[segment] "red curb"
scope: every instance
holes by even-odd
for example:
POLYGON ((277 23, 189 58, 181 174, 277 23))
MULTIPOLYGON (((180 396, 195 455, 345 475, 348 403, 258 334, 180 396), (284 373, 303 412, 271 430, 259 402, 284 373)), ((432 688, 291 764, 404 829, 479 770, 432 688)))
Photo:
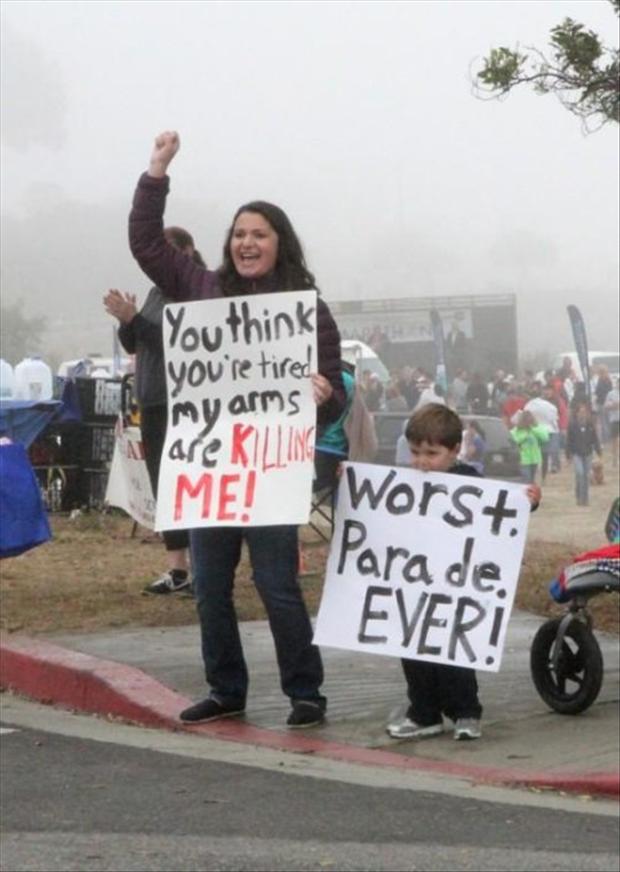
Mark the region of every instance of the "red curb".
POLYGON ((620 799, 620 772, 614 773, 590 773, 555 775, 538 774, 532 777, 524 778, 512 783, 535 788, 555 790, 586 795, 590 794, 620 799))
POLYGON ((325 758, 363 765, 383 767, 453 776, 480 783, 522 786, 620 798, 620 773, 549 773, 450 763, 443 761, 406 757, 395 752, 342 744, 295 733, 286 734, 253 726, 241 720, 226 720, 187 728, 178 721, 178 713, 191 702, 136 668, 72 651, 50 643, 19 636, 0 635, 0 685, 37 700, 105 716, 114 716, 146 726, 200 733, 224 740, 300 754, 312 754, 325 758))
POLYGON ((325 758, 363 765, 393 768, 445 775, 462 778, 480 783, 521 786, 620 798, 620 773, 565 773, 561 775, 535 771, 530 773, 509 768, 452 763, 424 758, 414 758, 401 755, 396 752, 337 743, 294 733, 286 734, 255 727, 238 720, 225 720, 187 728, 190 732, 200 732, 228 741, 258 745, 292 753, 311 754, 325 758))
POLYGON ((17 636, 8 638, 3 633, 0 637, 0 686, 10 689, 42 702, 56 704, 81 711, 126 719, 151 727, 179 728, 178 712, 189 703, 186 698, 170 690, 138 669, 65 649, 50 643, 17 636))

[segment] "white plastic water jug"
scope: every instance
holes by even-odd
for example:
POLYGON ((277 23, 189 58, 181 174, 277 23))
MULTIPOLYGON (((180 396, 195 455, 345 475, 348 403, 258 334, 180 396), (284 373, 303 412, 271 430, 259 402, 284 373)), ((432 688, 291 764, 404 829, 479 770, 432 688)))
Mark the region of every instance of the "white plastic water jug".
POLYGON ((9 362, 1 358, 0 359, 0 398, 6 399, 10 399, 14 397, 15 389, 15 379, 13 367, 9 362))
POLYGON ((53 398, 53 384, 51 368, 39 356, 33 356, 24 359, 16 365, 14 373, 15 377, 15 399, 45 401, 53 398))

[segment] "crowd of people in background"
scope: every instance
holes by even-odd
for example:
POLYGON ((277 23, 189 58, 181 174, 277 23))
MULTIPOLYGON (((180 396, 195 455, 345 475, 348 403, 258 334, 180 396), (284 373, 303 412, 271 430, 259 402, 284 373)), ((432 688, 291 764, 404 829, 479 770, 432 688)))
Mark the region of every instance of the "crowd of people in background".
MULTIPOLYGON (((458 369, 444 386, 425 368, 406 365, 390 372, 390 380, 384 385, 376 374, 368 370, 361 374, 361 387, 368 410, 375 412, 412 412, 431 402, 445 404, 462 414, 497 417, 502 419, 519 451, 523 482, 546 481, 548 474, 560 473, 563 457, 574 466, 576 505, 588 505, 589 493, 588 484, 599 468, 603 445, 609 444, 613 468, 618 467, 620 410, 618 377, 614 381, 605 366, 598 366, 592 374, 589 392, 567 356, 559 369, 535 373, 528 369, 518 376, 498 370, 491 374, 458 369)), ((484 429, 475 421, 467 430, 462 454, 484 469, 484 429)))

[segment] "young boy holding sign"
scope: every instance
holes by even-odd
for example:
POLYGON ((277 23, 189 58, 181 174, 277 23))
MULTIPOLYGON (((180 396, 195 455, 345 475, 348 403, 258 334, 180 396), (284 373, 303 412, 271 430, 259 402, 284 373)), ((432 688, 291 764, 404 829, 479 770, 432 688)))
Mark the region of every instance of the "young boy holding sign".
MULTIPOLYGON (((421 660, 403 659, 401 662, 407 683, 409 704, 405 715, 395 719, 387 725, 387 733, 394 738, 420 738, 434 736, 443 732, 442 715, 450 718, 455 724, 454 739, 460 740, 481 738, 480 719, 483 710, 478 697, 478 688, 475 670, 469 668, 435 663, 421 660)), ((481 477, 480 473, 473 467, 457 460, 462 441, 463 425, 458 415, 446 406, 435 404, 428 404, 412 415, 404 432, 411 452, 411 467, 424 472, 439 472, 481 477)), ((541 495, 540 487, 531 483, 525 491, 533 509, 537 508, 541 495)))

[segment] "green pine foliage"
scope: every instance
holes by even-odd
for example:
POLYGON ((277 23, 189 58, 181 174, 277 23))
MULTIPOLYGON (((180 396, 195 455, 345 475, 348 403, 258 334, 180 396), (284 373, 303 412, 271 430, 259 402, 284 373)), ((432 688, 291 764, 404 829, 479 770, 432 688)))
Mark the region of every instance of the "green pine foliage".
MULTIPOLYGON (((597 34, 567 17, 563 22, 551 29, 549 49, 546 54, 534 47, 526 47, 524 51, 505 47, 493 48, 476 75, 474 86, 477 96, 496 98, 504 96, 518 85, 529 84, 540 94, 554 93, 566 108, 581 119, 587 130, 597 129, 609 122, 620 122, 619 51, 603 44, 597 34)), ((620 0, 610 0, 616 14, 620 16, 620 0)))

